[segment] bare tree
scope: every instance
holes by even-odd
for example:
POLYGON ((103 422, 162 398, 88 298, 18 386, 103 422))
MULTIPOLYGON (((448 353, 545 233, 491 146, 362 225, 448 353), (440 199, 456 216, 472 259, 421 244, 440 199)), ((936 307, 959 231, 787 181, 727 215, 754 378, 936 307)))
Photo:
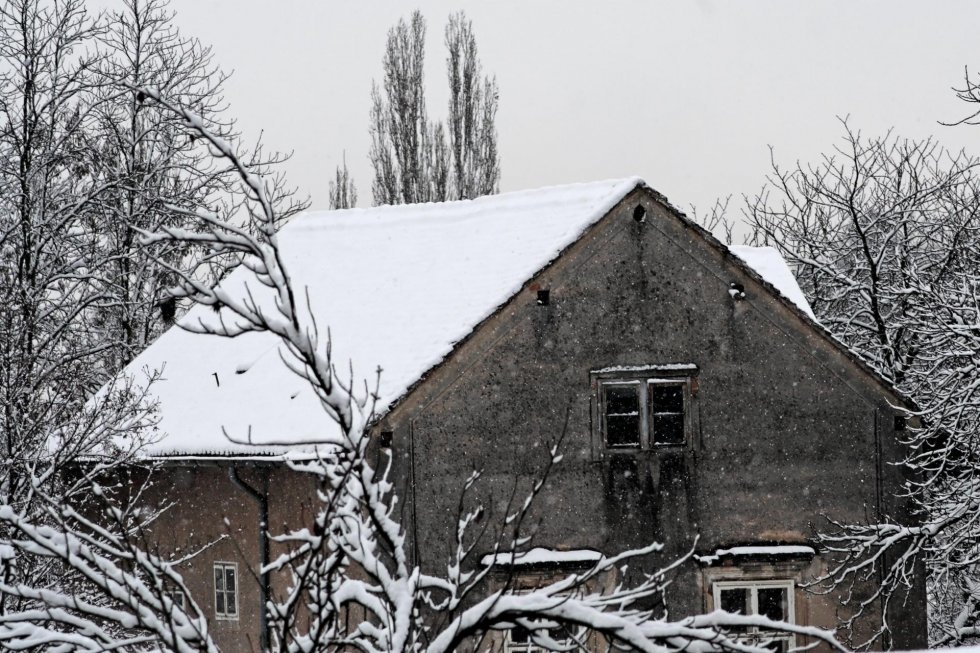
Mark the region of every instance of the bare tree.
MULTIPOLYGON (((839 586, 880 572, 881 588, 871 596, 861 600, 858 615, 878 601, 887 606, 911 586, 920 564, 928 565, 932 642, 943 643, 976 635, 980 494, 977 490, 978 381, 975 289, 980 249, 980 182, 975 174, 979 161, 963 153, 948 152, 932 140, 908 141, 891 136, 868 140, 845 123, 844 144, 816 165, 783 170, 776 163, 763 191, 747 202, 745 213, 756 243, 776 246, 790 262, 818 320, 917 403, 921 428, 907 430, 909 453, 905 463, 913 480, 906 489, 915 509, 910 516, 885 515, 883 523, 841 524, 823 540, 841 558, 825 580, 839 586)), ((886 618, 878 635, 885 635, 891 627, 886 618)))
MULTIPOLYGON (((208 155, 206 143, 192 143, 172 115, 144 105, 145 97, 131 92, 125 83, 153 84, 206 111, 220 107, 216 89, 221 77, 208 67, 206 50, 175 35, 162 2, 131 0, 122 13, 90 17, 81 1, 17 0, 0 4, 0 513, 0 619, 6 629, 0 637, 7 645, 27 646, 23 624, 45 609, 53 632, 82 622, 59 622, 66 600, 85 604, 100 591, 86 581, 88 570, 61 567, 67 561, 31 537, 48 537, 45 529, 72 526, 75 540, 61 538, 67 556, 77 553, 67 541, 88 542, 110 556, 107 568, 130 564, 105 534, 92 533, 85 521, 64 511, 80 511, 90 492, 87 468, 104 475, 113 470, 146 466, 136 455, 141 440, 132 433, 153 422, 143 393, 123 388, 93 397, 110 375, 161 329, 153 314, 167 280, 137 245, 133 225, 148 228, 179 224, 169 206, 223 206, 230 217, 238 198, 218 195, 236 181, 208 155)), ((191 275, 197 258, 192 244, 154 252, 191 275)), ((207 121, 214 130, 228 133, 219 120, 207 121)), ((132 523, 115 531, 115 538, 128 534, 132 523)), ((209 251, 204 262, 223 260, 209 251)), ((115 600, 104 586, 102 599, 115 600)))
POLYGON ((498 192, 500 168, 495 122, 498 94, 496 80, 483 76, 471 23, 461 12, 451 16, 446 29, 445 42, 448 50, 447 69, 450 90, 448 131, 440 121, 431 122, 426 109, 424 79, 424 46, 426 27, 424 16, 416 10, 408 23, 403 19, 389 31, 383 63, 384 79, 382 86, 373 85, 370 119, 371 147, 369 156, 374 172, 372 190, 376 205, 464 199, 498 192))
POLYGON ((0 5, 0 412, 0 503, 25 509, 34 496, 23 470, 28 461, 47 449, 47 440, 52 430, 69 429, 83 398, 101 384, 95 364, 108 347, 94 335, 89 323, 93 308, 106 297, 93 281, 106 257, 99 252, 94 205, 105 189, 102 182, 85 173, 84 133, 93 123, 91 104, 95 56, 85 52, 85 45, 99 30, 78 1, 67 1, 48 7, 35 0, 19 0, 0 5))
POLYGON ((495 78, 484 77, 471 21, 461 11, 451 15, 445 31, 445 44, 448 52, 447 67, 450 95, 447 121, 451 156, 451 185, 448 199, 468 199, 498 192, 500 172, 495 121, 498 101, 498 88, 495 78))

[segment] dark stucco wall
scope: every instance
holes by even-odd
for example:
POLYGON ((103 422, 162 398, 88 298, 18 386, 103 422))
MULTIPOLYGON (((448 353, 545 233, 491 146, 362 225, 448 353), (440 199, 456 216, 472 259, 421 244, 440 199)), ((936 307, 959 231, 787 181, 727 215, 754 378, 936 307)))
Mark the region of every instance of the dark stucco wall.
MULTIPOLYGON (((550 444, 564 434, 562 463, 552 470, 547 487, 533 508, 537 545, 616 551, 657 540, 665 543, 670 556, 688 550, 699 535, 698 551, 749 543, 805 543, 827 525, 826 518, 856 522, 880 513, 885 495, 898 489, 899 476, 877 472, 899 456, 888 395, 855 365, 694 231, 644 193, 628 200, 483 327, 389 417, 402 488, 414 510, 418 560, 431 569, 446 563, 463 480, 476 468, 484 474, 473 492, 492 508, 487 518, 499 520, 515 486, 523 492, 542 471, 550 444), (697 365, 697 393, 689 396, 689 445, 668 450, 611 453, 597 440, 595 391, 589 371, 611 366, 689 363, 697 365), (648 211, 642 224, 633 220, 633 206, 642 200, 648 211), (736 301, 728 293, 732 281, 744 285, 746 297, 736 301), (535 301, 538 287, 550 289, 550 305, 535 301)), ((692 564, 673 587, 673 615, 710 608, 699 570, 692 564)), ((924 610, 919 587, 898 646, 924 646, 924 610)), ((834 625, 835 598, 809 601, 801 594, 797 610, 825 626, 834 625)), ((819 560, 800 572, 801 578, 819 571, 819 560)))

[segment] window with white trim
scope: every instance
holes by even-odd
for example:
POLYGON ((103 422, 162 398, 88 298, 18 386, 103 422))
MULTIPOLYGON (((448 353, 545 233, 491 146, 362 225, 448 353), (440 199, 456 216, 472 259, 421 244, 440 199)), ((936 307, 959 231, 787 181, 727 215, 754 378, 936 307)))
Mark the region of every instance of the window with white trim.
POLYGON ((599 428, 605 448, 613 449, 645 449, 683 445, 688 441, 690 401, 696 383, 691 373, 697 370, 692 366, 651 366, 640 368, 610 368, 593 372, 596 382, 599 428))
MULTIPOLYGON (((794 584, 793 580, 764 580, 752 581, 740 580, 738 581, 717 581, 713 583, 713 596, 715 609, 751 616, 764 616, 776 621, 795 623, 794 584)), ((791 633, 768 631, 754 626, 731 630, 737 633, 740 640, 753 643, 764 643, 765 647, 777 653, 784 653, 795 646, 795 638, 791 633)))
MULTIPOLYGON (((518 625, 508 630, 505 648, 506 653, 550 653, 550 649, 535 642, 532 631, 518 625)), ((548 629, 544 632, 536 631, 539 636, 545 636, 557 643, 563 648, 567 648, 574 641, 566 631, 564 627, 548 629)))
POLYGON ((238 619, 238 598, 237 563, 217 562, 214 565, 214 582, 215 614, 218 619, 238 619))

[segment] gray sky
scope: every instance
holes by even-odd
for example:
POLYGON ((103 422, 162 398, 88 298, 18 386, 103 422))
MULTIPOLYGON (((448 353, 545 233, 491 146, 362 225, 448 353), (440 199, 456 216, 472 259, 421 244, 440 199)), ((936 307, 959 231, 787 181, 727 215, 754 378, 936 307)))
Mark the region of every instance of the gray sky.
MULTIPOLYGON (((519 0, 465 3, 429 0, 416 3, 428 19, 427 76, 429 114, 443 118, 446 104, 443 29, 449 12, 463 7, 473 22, 485 71, 496 74, 500 88, 499 132, 504 191, 638 174, 682 209, 708 209, 716 197, 757 191, 768 168, 770 144, 782 163, 813 159, 840 140, 842 132, 837 116, 850 115, 851 124, 871 136, 893 127, 899 135, 918 138, 933 135, 948 146, 980 152, 980 127, 942 127, 936 121, 960 118, 968 108, 956 100, 949 87, 961 83, 965 64, 980 70, 975 27, 980 21, 980 2, 727 2, 704 0, 698 2, 519 0)), ((371 205, 371 170, 367 161, 369 96, 372 78, 378 78, 387 29, 417 5, 375 1, 253 0, 174 0, 180 30, 213 46, 218 63, 234 73, 225 93, 246 137, 253 139, 263 132, 266 146, 295 153, 285 169, 290 182, 312 197, 314 208, 327 206, 329 181, 344 149, 358 187, 361 206, 371 205)))

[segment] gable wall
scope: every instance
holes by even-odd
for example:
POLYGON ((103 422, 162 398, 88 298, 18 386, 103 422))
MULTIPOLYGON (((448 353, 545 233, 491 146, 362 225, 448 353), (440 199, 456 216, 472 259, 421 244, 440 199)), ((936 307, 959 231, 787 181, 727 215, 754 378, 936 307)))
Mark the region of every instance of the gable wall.
MULTIPOLYGON (((689 549, 699 533, 699 551, 752 542, 804 542, 826 524, 824 516, 857 522, 883 508, 881 496, 897 489, 895 474, 879 478, 878 469, 899 455, 891 429, 894 415, 880 386, 820 336, 805 328, 794 314, 644 192, 626 200, 534 282, 551 291, 551 306, 538 306, 533 284, 488 321, 389 416, 403 495, 414 510, 418 560, 430 568, 447 560, 461 488, 473 468, 484 474, 474 491, 491 509, 489 519, 498 523, 515 486, 521 499, 531 479, 540 476, 551 444, 561 436, 567 414, 562 463, 552 470, 546 490, 535 504, 536 545, 615 551, 659 540, 675 555, 689 549), (615 365, 696 363, 699 389, 692 407, 694 431, 691 446, 669 452, 609 453, 598 443, 592 425, 596 415, 589 370, 615 365), (728 292, 731 280, 744 284, 747 299, 734 302, 728 292), (643 224, 631 219, 637 197, 649 210, 643 224)), ((693 576, 675 586, 674 614, 707 609, 693 576)), ((817 623, 833 624, 833 601, 813 601, 817 623)), ((921 623, 911 620, 909 644, 920 644, 921 623)))

